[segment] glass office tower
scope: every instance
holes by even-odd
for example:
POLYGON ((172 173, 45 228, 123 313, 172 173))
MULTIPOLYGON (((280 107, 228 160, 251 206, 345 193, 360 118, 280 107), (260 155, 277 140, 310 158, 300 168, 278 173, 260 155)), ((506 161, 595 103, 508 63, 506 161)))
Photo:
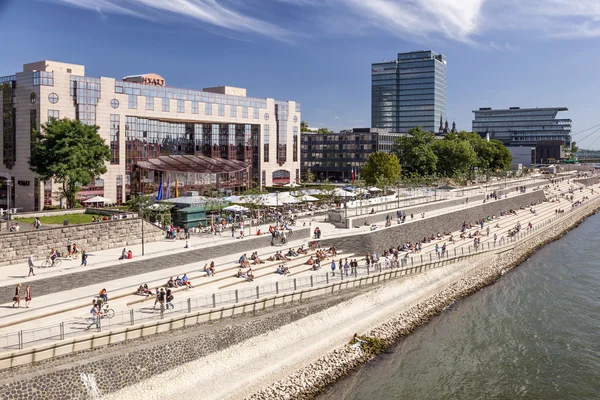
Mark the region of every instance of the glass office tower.
POLYGON ((386 128, 393 132, 405 133, 411 128, 420 126, 425 130, 436 133, 439 131, 440 119, 446 121, 446 57, 431 51, 417 51, 406 53, 399 53, 396 61, 372 64, 372 128, 386 128))

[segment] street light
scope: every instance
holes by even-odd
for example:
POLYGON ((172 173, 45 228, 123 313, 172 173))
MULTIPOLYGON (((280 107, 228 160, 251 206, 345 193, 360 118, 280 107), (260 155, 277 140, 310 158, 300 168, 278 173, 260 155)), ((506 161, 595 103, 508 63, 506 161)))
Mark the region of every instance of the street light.
POLYGON ((5 180, 7 187, 7 225, 11 224, 10 223, 10 201, 12 192, 11 189, 12 181, 10 177, 9 177, 5 180))

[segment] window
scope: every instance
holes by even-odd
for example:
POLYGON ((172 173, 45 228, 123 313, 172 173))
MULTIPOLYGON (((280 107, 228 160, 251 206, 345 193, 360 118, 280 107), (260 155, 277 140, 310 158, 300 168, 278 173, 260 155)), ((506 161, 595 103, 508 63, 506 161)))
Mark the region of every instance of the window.
POLYGON ((30 101, 33 105, 34 103, 35 105, 37 98, 36 94, 32 92, 30 96, 30 101))
POLYGON ((212 103, 205 103, 205 115, 212 115, 212 103))
POLYGON ((48 110, 48 120, 53 119, 59 119, 59 111, 57 110, 48 110))
POLYGON ((266 124, 263 127, 263 152, 264 156, 263 158, 264 162, 269 162, 269 126, 270 125, 266 124))
POLYGON ((266 113, 264 115, 264 120, 267 121, 269 120, 269 115, 270 114, 266 113))
POLYGON ((154 97, 150 96, 146 96, 146 104, 145 109, 148 110, 153 111, 154 109, 154 97))
POLYGON ((170 110, 170 99, 166 98, 162 98, 162 111, 165 112, 169 112, 170 110))
POLYGON ((135 95, 128 95, 128 105, 129 109, 137 109, 137 96, 135 95))
POLYGON ((185 101, 183 100, 178 99, 177 102, 177 112, 180 113, 184 113, 185 111, 185 101))
POLYGON ((34 72, 33 73, 33 85, 36 86, 42 85, 45 86, 53 86, 53 72, 40 71, 36 71, 34 72))
POLYGON ((293 128, 293 161, 296 162, 298 161, 298 128, 299 127, 295 126, 293 128))
POLYGON ((230 108, 230 117, 237 117, 237 106, 231 105, 230 108))
POLYGON ((112 165, 119 165, 120 161, 119 155, 120 149, 120 116, 117 114, 111 114, 110 119, 110 140, 111 162, 112 165))
POLYGON ((192 101, 192 114, 198 114, 199 112, 199 102, 197 101, 192 101))
POLYGON ((218 115, 220 116, 224 116, 225 114, 225 105, 223 104, 218 104, 218 115))
POLYGON ((119 106, 119 101, 116 99, 112 99, 111 102, 111 106, 113 109, 117 109, 119 106))
POLYGON ((298 122, 298 117, 296 116, 293 117, 293 122, 296 123, 298 122))
POLYGON ((253 118, 255 119, 259 119, 259 108, 255 107, 253 110, 253 118))
POLYGON ((248 118, 248 108, 247 106, 243 106, 242 109, 242 118, 248 118))
POLYGON ((50 93, 48 97, 50 103, 55 104, 59 101, 59 96, 55 93, 50 93))
MULTIPOLYGON (((35 142, 36 138, 35 133, 38 129, 37 128, 37 110, 33 109, 31 110, 30 111, 30 143, 31 143, 35 142)), ((31 149, 31 144, 30 146, 30 151, 31 149)))

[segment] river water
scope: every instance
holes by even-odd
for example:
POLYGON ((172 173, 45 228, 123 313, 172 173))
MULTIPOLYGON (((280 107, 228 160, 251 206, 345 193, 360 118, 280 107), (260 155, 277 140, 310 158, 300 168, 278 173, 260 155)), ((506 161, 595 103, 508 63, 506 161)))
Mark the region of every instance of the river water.
POLYGON ((600 399, 600 214, 591 217, 561 239, 539 250, 527 261, 506 275, 495 284, 455 304, 404 340, 388 353, 365 365, 327 390, 319 399, 534 399, 600 399))

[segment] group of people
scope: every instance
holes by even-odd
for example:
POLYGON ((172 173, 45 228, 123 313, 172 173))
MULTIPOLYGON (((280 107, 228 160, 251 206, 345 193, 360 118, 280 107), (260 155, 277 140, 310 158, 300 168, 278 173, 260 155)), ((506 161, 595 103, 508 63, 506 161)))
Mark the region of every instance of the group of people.
POLYGON ((174 306, 172 302, 174 300, 174 296, 171 288, 163 289, 165 288, 156 288, 155 295, 155 302, 153 308, 154 310, 159 303, 161 313, 163 313, 165 309, 170 309, 168 308, 174 309, 174 306))
POLYGON ((186 223, 183 227, 183 229, 178 226, 171 225, 167 224, 165 227, 166 238, 173 240, 186 240, 190 239, 189 227, 186 223), (183 230, 183 235, 182 233, 183 230))
MULTIPOLYGON (((15 291, 15 294, 13 298, 14 304, 13 302, 13 307, 16 307, 20 308, 22 294, 21 293, 21 287, 22 287, 21 283, 17 283, 15 291)), ((31 286, 27 285, 24 291, 25 296, 26 308, 29 308, 32 299, 31 292, 31 286)))
POLYGON ((126 250, 126 248, 123 248, 121 255, 119 258, 119 260, 129 259, 133 259, 133 254, 131 250, 126 250))
POLYGON ((18 223, 18 222, 16 223, 11 223, 9 228, 9 232, 18 232, 20 231, 20 227, 18 223))
POLYGON ((167 282, 166 285, 167 288, 177 288, 182 287, 193 288, 193 287, 189 278, 186 273, 180 278, 178 275, 174 280, 172 276, 167 282))
POLYGON ((349 263, 347 257, 344 261, 340 258, 337 264, 334 257, 331 263, 332 276, 336 276, 335 275, 336 268, 337 270, 338 268, 340 273, 349 276, 349 274, 354 274, 358 265, 358 261, 355 259, 351 259, 349 263))
POLYGON ((202 271, 206 273, 208 277, 213 276, 216 274, 214 261, 211 261, 210 265, 206 263, 202 271))

